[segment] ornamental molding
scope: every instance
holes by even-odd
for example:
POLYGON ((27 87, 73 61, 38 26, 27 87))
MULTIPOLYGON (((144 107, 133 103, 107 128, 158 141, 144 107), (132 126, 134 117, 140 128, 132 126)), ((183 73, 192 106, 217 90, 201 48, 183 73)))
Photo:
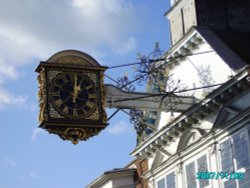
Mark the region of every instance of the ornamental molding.
POLYGON ((84 65, 98 67, 99 65, 99 64, 94 58, 87 54, 86 53, 75 50, 64 50, 66 51, 61 51, 57 53, 50 57, 47 61, 49 63, 54 63, 65 64, 63 63, 69 64, 67 63, 72 64, 72 63, 75 64, 84 65))
POLYGON ((203 130, 198 128, 189 128, 185 130, 182 135, 178 144, 177 148, 177 152, 184 150, 184 149, 198 140, 207 133, 203 130))
POLYGON ((186 4, 186 0, 179 0, 173 4, 170 8, 164 15, 165 16, 169 18, 171 14, 172 14, 176 11, 174 10, 178 10, 177 6, 178 7, 181 7, 185 2, 186 4))
POLYGON ((250 84, 249 79, 250 68, 247 67, 239 73, 220 87, 216 89, 200 102, 194 105, 171 122, 158 131, 153 134, 153 135, 143 142, 137 147, 134 150, 131 154, 133 157, 146 158, 151 155, 155 152, 157 147, 161 147, 174 141, 178 138, 180 138, 184 131, 203 120, 203 119, 219 109, 221 106, 226 105, 234 98, 244 91, 250 88, 250 84), (233 91, 237 90, 237 92, 233 91))
POLYGON ((230 125, 228 125, 227 129, 222 129, 214 131, 213 132, 212 134, 208 134, 203 137, 197 144, 194 144, 184 150, 174 154, 174 155, 170 156, 167 160, 161 162, 161 165, 156 167, 157 168, 152 168, 144 174, 145 178, 149 179, 155 176, 163 171, 172 169, 183 163, 185 161, 193 157, 198 153, 207 150, 208 154, 213 155, 218 151, 216 147, 217 147, 218 142, 225 138, 244 127, 248 124, 249 127, 250 125, 250 108, 249 108, 244 111, 242 111, 239 115, 239 117, 235 118, 233 122, 232 121, 230 125))
POLYGON ((199 46, 203 44, 205 41, 195 28, 191 28, 187 34, 177 42, 163 55, 162 59, 164 59, 163 63, 167 61, 168 63, 165 65, 164 66, 168 69, 170 70, 179 65, 184 60, 186 56, 192 55, 192 51, 199 48, 199 46))
POLYGON ((73 143, 71 144, 76 144, 80 141, 85 141, 89 139, 89 138, 94 136, 98 134, 103 129, 101 128, 73 128, 55 127, 57 128, 50 129, 46 129, 49 133, 58 135, 62 140, 69 140, 73 143))
POLYGON ((125 168, 123 169, 116 169, 109 171, 105 172, 99 177, 91 183, 85 187, 88 188, 94 188, 102 186, 109 181, 113 181, 117 179, 124 178, 133 178, 136 172, 136 169, 132 168, 125 168))

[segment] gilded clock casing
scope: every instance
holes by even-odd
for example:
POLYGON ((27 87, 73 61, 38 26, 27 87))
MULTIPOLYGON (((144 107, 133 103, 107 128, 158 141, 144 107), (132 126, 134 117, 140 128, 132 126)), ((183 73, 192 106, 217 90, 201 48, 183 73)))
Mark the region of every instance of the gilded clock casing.
POLYGON ((74 144, 81 140, 85 140, 97 134, 108 125, 104 107, 105 95, 103 79, 103 74, 106 68, 101 66, 90 56, 82 52, 71 50, 60 52, 51 57, 48 61, 40 63, 36 70, 40 74, 38 75, 39 89, 38 94, 39 98, 40 112, 39 117, 40 127, 45 129, 49 132, 59 135, 64 140, 71 140, 74 144), (63 105, 59 105, 60 101, 59 102, 60 96, 63 101, 63 105), (60 91, 58 98, 56 97, 57 93, 58 87, 60 91), (64 109, 68 108, 68 112, 64 109))

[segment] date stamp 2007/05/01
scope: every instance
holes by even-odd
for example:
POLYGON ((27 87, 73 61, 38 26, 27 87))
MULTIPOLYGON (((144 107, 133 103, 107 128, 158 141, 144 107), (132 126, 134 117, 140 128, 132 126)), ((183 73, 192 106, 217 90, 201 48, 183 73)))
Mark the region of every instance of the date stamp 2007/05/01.
POLYGON ((239 180, 244 179, 244 173, 242 172, 197 172, 196 175, 196 179, 216 179, 214 180, 223 179, 237 179, 239 180))

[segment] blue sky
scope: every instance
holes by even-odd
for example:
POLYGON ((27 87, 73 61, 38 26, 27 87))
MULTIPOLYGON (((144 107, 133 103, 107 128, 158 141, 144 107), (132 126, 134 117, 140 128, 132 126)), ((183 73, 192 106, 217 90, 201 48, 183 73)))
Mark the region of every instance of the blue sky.
MULTIPOLYGON (((77 145, 73 145, 69 142, 63 141, 54 135, 50 135, 38 127, 37 117, 38 113, 36 74, 34 70, 40 61, 45 61, 56 52, 67 49, 75 49, 88 53, 96 59, 103 65, 110 66, 136 62, 136 53, 147 54, 154 50, 154 42, 160 42, 161 50, 166 50, 169 46, 169 36, 167 19, 163 16, 169 7, 169 0, 142 0, 138 1, 126 0, 57 0, 53 1, 49 0, 0 0, 0 7, 0 188, 15 188, 19 187, 28 188, 64 188, 72 187, 77 188, 84 187, 104 172, 116 168, 123 167, 133 159, 128 155, 136 145, 136 134, 132 126, 129 122, 129 117, 123 113, 119 113, 109 121, 110 125, 97 136, 92 138, 86 142, 81 142, 77 145)), ((131 72, 130 68, 124 69, 114 69, 107 71, 107 74, 115 79, 127 72, 131 72)), ((104 83, 112 83, 107 78, 104 83)))

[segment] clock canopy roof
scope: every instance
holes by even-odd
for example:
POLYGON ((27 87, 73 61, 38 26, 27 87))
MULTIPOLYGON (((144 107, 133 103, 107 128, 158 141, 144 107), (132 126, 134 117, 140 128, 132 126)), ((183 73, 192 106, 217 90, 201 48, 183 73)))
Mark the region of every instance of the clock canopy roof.
POLYGON ((86 53, 75 50, 63 50, 65 51, 61 51, 51 56, 47 61, 47 63, 71 63, 84 65, 94 67, 92 66, 97 67, 101 65, 94 59, 94 58, 87 54, 86 53))

